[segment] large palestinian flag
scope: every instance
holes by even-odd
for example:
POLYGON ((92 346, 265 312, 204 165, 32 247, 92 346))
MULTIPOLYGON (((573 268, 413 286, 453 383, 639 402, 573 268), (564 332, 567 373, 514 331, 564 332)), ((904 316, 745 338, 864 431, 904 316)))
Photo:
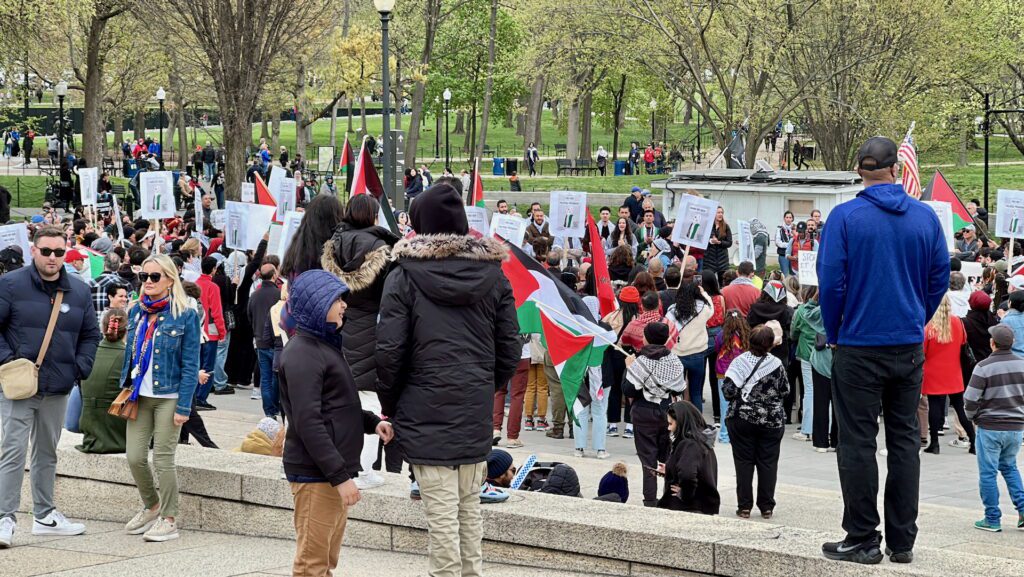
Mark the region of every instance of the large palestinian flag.
POLYGON ((922 195, 921 200, 925 200, 946 202, 951 205, 953 224, 953 231, 961 231, 965 226, 974 222, 966 207, 954 191, 952 187, 944 177, 939 170, 936 170, 931 181, 922 195))
POLYGON ((389 200, 384 193, 382 184, 373 162, 372 155, 368 153, 366 143, 367 139, 365 136, 355 165, 350 192, 350 198, 360 194, 368 194, 374 197, 380 204, 379 217, 379 225, 388 228, 397 235, 398 231, 397 221, 389 200))
POLYGON ((577 414, 591 402, 588 386, 582 386, 588 368, 601 366, 605 349, 615 342, 615 332, 599 327, 586 304, 563 283, 555 278, 535 260, 518 248, 506 242, 511 255, 502 263, 502 268, 512 287, 521 332, 541 334, 560 379, 565 400, 574 421, 577 414))

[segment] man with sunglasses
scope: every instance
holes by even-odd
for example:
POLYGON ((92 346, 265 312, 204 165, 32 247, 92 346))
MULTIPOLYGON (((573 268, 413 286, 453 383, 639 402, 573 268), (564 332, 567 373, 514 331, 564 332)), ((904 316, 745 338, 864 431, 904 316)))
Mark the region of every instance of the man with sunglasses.
POLYGON ((97 322, 89 288, 85 283, 72 279, 65 269, 66 239, 60 227, 43 226, 33 235, 32 264, 0 277, 0 365, 22 358, 35 362, 42 344, 57 296, 61 294, 57 324, 38 372, 38 393, 23 400, 10 400, 0 392, 0 425, 2 429, 2 444, 0 448, 0 548, 10 547, 16 527, 15 513, 19 508, 28 444, 32 442, 31 480, 33 500, 32 535, 79 535, 85 531, 85 525, 70 522, 55 507, 53 499, 57 459, 56 449, 61 433, 69 393, 75 383, 90 375, 101 335, 97 322))

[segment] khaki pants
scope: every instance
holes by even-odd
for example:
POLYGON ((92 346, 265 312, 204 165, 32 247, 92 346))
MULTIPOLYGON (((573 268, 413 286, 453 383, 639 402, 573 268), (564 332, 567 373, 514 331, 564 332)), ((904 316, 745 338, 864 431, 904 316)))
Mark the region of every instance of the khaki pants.
POLYGON ((426 515, 428 531, 428 573, 430 577, 480 577, 482 573, 482 517, 480 507, 480 489, 486 475, 486 462, 456 467, 417 465, 412 466, 419 488, 426 515))
POLYGON ((563 433, 566 419, 567 408, 566 401, 559 376, 553 365, 550 355, 545 353, 545 361, 544 370, 548 385, 548 390, 550 395, 551 411, 552 417, 550 422, 552 431, 556 433, 563 433))
POLYGON ((126 433, 126 454, 131 473, 135 481, 144 505, 148 509, 159 503, 160 507, 160 516, 176 518, 178 513, 178 494, 175 464, 175 455, 181 427, 175 426, 173 421, 177 403, 177 398, 161 399, 139 396, 138 401, 138 415, 136 420, 127 422, 126 433), (151 438, 153 442, 153 467, 159 480, 159 490, 154 485, 154 477, 147 458, 151 438))
POLYGON ((540 364, 530 364, 528 372, 526 390, 524 400, 524 413, 526 418, 530 419, 534 417, 536 407, 536 417, 539 419, 546 419, 548 400, 548 386, 544 371, 544 365, 540 364))
POLYGON ((338 564, 347 518, 347 510, 336 488, 325 482, 315 483, 293 483, 291 485, 294 503, 294 522, 297 538, 295 559, 293 565, 293 575, 297 577, 331 577, 338 564))

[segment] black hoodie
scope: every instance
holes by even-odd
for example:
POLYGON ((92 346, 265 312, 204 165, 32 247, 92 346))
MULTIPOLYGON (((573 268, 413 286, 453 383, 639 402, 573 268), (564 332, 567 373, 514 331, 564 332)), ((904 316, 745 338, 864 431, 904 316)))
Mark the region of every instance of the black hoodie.
POLYGON ((492 239, 475 239, 466 235, 421 235, 398 242, 392 251, 397 263, 385 281, 377 330, 376 363, 380 382, 378 391, 384 414, 393 418, 396 438, 409 464, 452 466, 484 462, 492 447, 491 413, 495 388, 507 383, 513 375, 522 352, 514 298, 509 282, 499 267, 507 249, 492 239))
MULTIPOLYGON (((681 434, 677 428, 677 437, 673 440, 671 453, 665 464, 664 494, 658 502, 658 507, 673 510, 694 512, 717 516, 722 501, 717 490, 717 459, 713 449, 715 430, 709 428, 702 432, 698 438, 681 434), (680 488, 678 497, 673 490, 674 484, 680 488)), ((682 403, 677 403, 672 407, 676 408, 682 403)))

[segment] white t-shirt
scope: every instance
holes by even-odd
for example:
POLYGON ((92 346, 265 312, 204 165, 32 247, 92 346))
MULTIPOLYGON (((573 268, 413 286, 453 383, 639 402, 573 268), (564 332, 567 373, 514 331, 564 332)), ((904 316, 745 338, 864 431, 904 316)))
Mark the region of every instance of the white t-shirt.
POLYGON ((150 349, 150 363, 146 372, 143 377, 140 387, 139 396, 160 399, 176 399, 179 395, 176 393, 164 394, 155 394, 153 388, 153 370, 154 366, 152 360, 152 349, 150 349))

